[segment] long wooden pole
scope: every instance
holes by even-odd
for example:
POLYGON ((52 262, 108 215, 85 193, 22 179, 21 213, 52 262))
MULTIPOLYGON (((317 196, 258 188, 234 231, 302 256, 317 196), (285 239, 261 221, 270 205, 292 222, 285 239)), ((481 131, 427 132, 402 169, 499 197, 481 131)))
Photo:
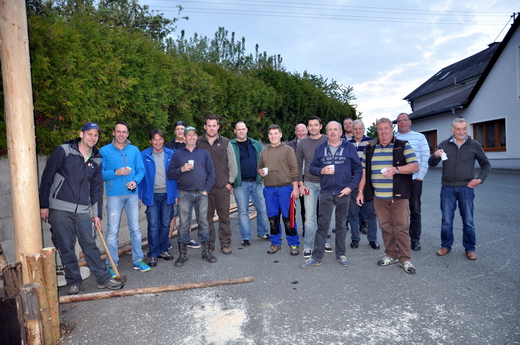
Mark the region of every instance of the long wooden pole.
POLYGON ((201 288, 224 285, 239 284, 253 281, 253 277, 245 277, 241 278, 222 280, 200 282, 183 284, 144 288, 139 288, 127 290, 120 290, 78 295, 62 296, 58 299, 60 303, 66 303, 102 299, 134 295, 158 293, 163 292, 184 290, 188 289, 201 288))
POLYGON ((29 42, 25 0, 0 0, 0 36, 2 40, 0 57, 1 61, 5 109, 5 116, 12 200, 15 241, 15 253, 17 262, 22 262, 23 280, 26 283, 30 281, 25 258, 29 254, 41 252, 42 246, 41 224, 39 218, 38 181, 36 159, 36 149, 31 78, 29 52, 29 42))

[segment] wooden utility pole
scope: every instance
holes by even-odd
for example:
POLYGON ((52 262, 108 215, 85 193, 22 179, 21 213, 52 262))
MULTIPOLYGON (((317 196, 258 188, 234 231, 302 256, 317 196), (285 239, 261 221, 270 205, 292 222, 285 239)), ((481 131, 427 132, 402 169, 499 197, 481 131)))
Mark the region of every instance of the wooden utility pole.
POLYGON ((25 256, 31 254, 41 252, 42 248, 41 226, 39 216, 38 181, 36 159, 36 148, 31 76, 30 72, 29 41, 25 0, 0 0, 0 17, 1 59, 5 110, 5 117, 13 212, 16 262, 22 262, 23 278, 24 283, 30 283, 25 256))

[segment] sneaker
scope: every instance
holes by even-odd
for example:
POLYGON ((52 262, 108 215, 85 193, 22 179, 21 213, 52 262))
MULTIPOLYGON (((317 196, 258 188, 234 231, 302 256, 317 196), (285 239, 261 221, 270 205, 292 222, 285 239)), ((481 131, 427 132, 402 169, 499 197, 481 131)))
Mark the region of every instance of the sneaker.
POLYGON ((148 262, 148 266, 153 267, 157 266, 158 258, 149 258, 148 262))
POLYGON ((324 251, 328 253, 334 252, 333 251, 333 250, 330 244, 331 243, 326 243, 325 245, 325 249, 324 251))
POLYGON ((141 260, 141 261, 134 263, 134 269, 139 270, 142 272, 146 272, 151 270, 150 266, 147 265, 144 261, 145 260, 141 260))
POLYGON ((113 266, 108 266, 108 270, 111 275, 111 278, 116 278, 117 276, 115 272, 112 267, 113 266))
POLYGON ((160 253, 158 257, 168 261, 171 260, 172 260, 175 258, 167 251, 165 252, 160 253))
POLYGON ((343 255, 336 257, 336 261, 341 265, 347 267, 349 266, 349 262, 346 256, 343 255))
POLYGON ((69 287, 67 291, 67 295, 77 295, 79 292, 79 286, 77 285, 73 285, 69 286, 69 287))
POLYGON ((310 258, 312 255, 312 250, 310 249, 304 249, 303 253, 303 257, 306 259, 310 258))
POLYGON ((403 268, 406 273, 411 274, 415 274, 416 272, 416 270, 412 263, 409 261, 405 261, 407 262, 401 263, 398 265, 403 268))
POLYGON ((124 283, 116 281, 117 280, 111 279, 105 283, 97 285, 98 289, 103 289, 118 290, 124 287, 124 283))
POLYGON ((318 266, 322 264, 322 262, 318 261, 315 259, 311 257, 303 262, 300 266, 300 268, 305 269, 303 268, 308 268, 314 266, 318 266))
POLYGON ((201 244, 196 242, 192 239, 191 239, 188 245, 187 246, 187 247, 192 248, 193 248, 197 249, 201 247, 201 244))
POLYGON ((250 247, 250 242, 249 240, 245 240, 243 241, 242 242, 242 246, 245 247, 250 247))
POLYGON ((295 256, 299 255, 299 246, 290 246, 290 254, 291 256, 295 256))
POLYGON ((261 236, 259 235, 257 236, 258 238, 266 240, 270 240, 270 235, 268 234, 266 234, 261 236))
POLYGON ((281 247, 276 245, 272 244, 267 252, 269 254, 274 254, 281 249, 281 247))
POLYGON ((385 257, 377 262, 377 265, 382 266, 387 266, 389 265, 398 263, 398 259, 394 259, 387 256, 385 256, 385 257))

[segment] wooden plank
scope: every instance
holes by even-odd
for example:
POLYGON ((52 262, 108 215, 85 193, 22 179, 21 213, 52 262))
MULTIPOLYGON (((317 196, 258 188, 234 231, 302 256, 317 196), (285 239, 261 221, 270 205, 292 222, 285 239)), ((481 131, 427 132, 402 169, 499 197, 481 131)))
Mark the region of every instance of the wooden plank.
POLYGON ((126 290, 120 290, 88 294, 65 296, 61 296, 59 300, 62 303, 66 303, 102 299, 134 295, 158 293, 163 292, 176 291, 189 289, 210 287, 215 286, 237 284, 249 282, 253 282, 253 277, 244 277, 242 278, 220 280, 173 285, 145 288, 141 288, 126 290))

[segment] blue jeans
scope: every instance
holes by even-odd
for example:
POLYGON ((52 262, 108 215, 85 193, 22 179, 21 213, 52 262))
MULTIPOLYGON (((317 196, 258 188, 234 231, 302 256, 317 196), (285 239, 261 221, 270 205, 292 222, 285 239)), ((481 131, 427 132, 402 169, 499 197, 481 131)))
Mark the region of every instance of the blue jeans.
POLYGON ((196 220, 198 224, 198 236, 199 242, 205 243, 206 242, 210 242, 210 232, 207 218, 208 208, 208 195, 203 194, 203 190, 191 191, 178 190, 178 200, 179 220, 180 224, 178 230, 179 233, 177 242, 180 244, 189 244, 191 239, 190 230, 191 219, 194 208, 196 215, 196 220))
MULTIPOLYGON (((351 240, 360 240, 359 225, 359 215, 363 209, 366 215, 368 231, 367 234, 367 238, 368 242, 377 241, 377 219, 373 205, 373 201, 366 201, 361 208, 356 204, 356 200, 353 196, 350 201, 348 220, 350 224, 351 232, 351 240)), ((357 188, 350 194, 357 195, 357 188)))
POLYGON ((263 184, 255 181, 251 182, 246 182, 242 181, 241 187, 234 188, 234 194, 237 205, 239 217, 239 227, 242 241, 251 239, 251 223, 249 217, 249 200, 251 199, 256 210, 257 214, 257 236, 263 236, 268 234, 268 226, 267 228, 268 220, 266 211, 265 200, 263 194, 263 184))
POLYGON ((167 251, 170 245, 168 235, 170 222, 172 218, 173 204, 167 204, 167 193, 154 193, 153 204, 147 207, 146 213, 148 225, 148 239, 149 251, 146 255, 150 258, 157 258, 160 253, 167 251))
POLYGON ((320 193, 321 188, 319 183, 305 182, 305 185, 309 191, 309 195, 305 195, 303 198, 305 210, 305 226, 304 245, 304 249, 309 249, 313 250, 314 246, 315 238, 318 225, 317 222, 317 210, 318 200, 320 193))
POLYGON ((454 187, 443 185, 441 189, 440 199, 441 199, 442 222, 441 237, 441 246, 449 250, 451 250, 454 241, 453 230, 453 226, 454 214, 458 204, 460 214, 462 218, 463 228, 463 245, 466 251, 475 251, 476 238, 473 215, 475 190, 466 186, 454 187))
POLYGON ((289 246, 299 246, 300 244, 297 228, 296 219, 295 220, 293 229, 289 226, 290 222, 290 203, 291 195, 293 188, 292 184, 287 186, 277 187, 270 187, 268 186, 264 187, 264 196, 266 203, 267 216, 269 217, 270 225, 270 236, 271 244, 281 246, 282 242, 282 224, 279 222, 280 212, 282 217, 285 229, 287 242, 289 246))
POLYGON ((352 195, 345 195, 339 198, 339 195, 333 194, 320 193, 319 200, 319 210, 318 225, 312 257, 316 260, 321 262, 323 258, 324 254, 325 245, 334 207, 336 207, 335 214, 335 226, 336 230, 335 237, 335 251, 336 257, 343 255, 345 255, 346 247, 346 222, 351 196, 352 195))
MULTIPOLYGON (((119 261, 118 252, 118 238, 120 222, 123 208, 125 211, 130 235, 132 250, 132 259, 134 263, 141 261, 144 257, 142 249, 142 236, 140 228, 139 220, 138 193, 133 193, 121 196, 108 196, 106 208, 108 215, 108 223, 105 237, 109 250, 116 265, 119 261)), ((106 260, 107 265, 111 265, 108 256, 106 260)))

